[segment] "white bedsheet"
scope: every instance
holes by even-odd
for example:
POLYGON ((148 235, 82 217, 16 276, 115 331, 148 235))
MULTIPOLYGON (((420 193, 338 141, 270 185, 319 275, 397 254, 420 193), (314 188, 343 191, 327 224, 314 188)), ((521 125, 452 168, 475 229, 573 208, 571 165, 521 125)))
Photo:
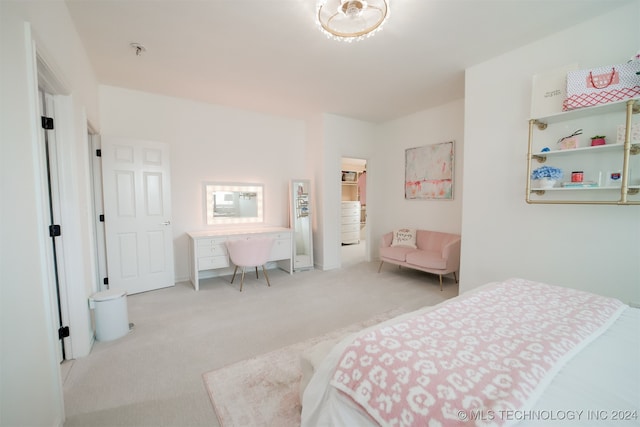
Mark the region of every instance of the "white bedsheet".
MULTIPOLYGON (((611 327, 570 360, 558 373, 531 410, 500 413, 461 413, 461 419, 467 417, 468 425, 492 425, 492 419, 508 420, 507 425, 515 425, 519 427, 542 426, 547 427, 580 425, 621 427, 640 426, 640 309, 627 307, 611 327)), ((349 336, 334 347, 316 371, 305 391, 302 404, 302 427, 339 426, 376 426, 375 422, 351 400, 329 384, 337 362, 350 341, 349 336)), ((433 309, 431 306, 402 316, 410 316, 433 309)), ((396 318, 384 323, 392 323, 396 318)))

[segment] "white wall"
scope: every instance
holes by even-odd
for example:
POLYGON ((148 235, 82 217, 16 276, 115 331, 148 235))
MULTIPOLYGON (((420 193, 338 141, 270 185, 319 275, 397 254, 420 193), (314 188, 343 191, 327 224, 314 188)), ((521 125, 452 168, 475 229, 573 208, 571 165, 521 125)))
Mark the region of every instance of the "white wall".
POLYGON ((100 104, 102 137, 119 136, 166 142, 171 148, 172 223, 174 235, 175 276, 177 281, 188 280, 188 239, 186 232, 216 227, 205 225, 203 215, 203 182, 240 182, 264 184, 265 224, 288 227, 288 188, 290 179, 312 178, 312 174, 306 167, 305 123, 301 120, 285 118, 109 86, 100 86, 100 104))
MULTIPOLYGON (((288 179, 312 179, 314 214, 314 251, 316 268, 327 270, 340 267, 340 176, 342 156, 368 159, 368 182, 380 181, 380 191, 374 183, 367 186, 371 194, 389 192, 389 197, 403 197, 404 161, 404 148, 420 145, 427 130, 431 136, 428 143, 456 140, 456 199, 449 202, 432 202, 429 210, 430 224, 439 229, 456 232, 460 230, 462 155, 462 101, 403 119, 389 125, 382 136, 379 125, 329 114, 318 115, 305 122, 109 86, 100 86, 102 136, 122 136, 168 142, 171 146, 172 196, 176 281, 187 280, 188 254, 186 232, 211 227, 202 224, 202 181, 243 182, 265 182, 265 222, 275 225, 288 225, 288 179), (393 142, 380 154, 374 153, 375 143, 383 138, 393 142), (396 176, 399 180, 399 191, 388 189, 388 176, 396 176), (390 154, 399 162, 387 162, 390 154)), ((407 206, 401 211, 413 222, 421 222, 428 202, 405 202, 407 206)), ((387 195, 379 198, 373 196, 368 201, 372 224, 376 221, 376 199, 383 205, 382 218, 398 218, 398 213, 392 209, 385 210, 387 195)), ((378 239, 368 239, 375 258, 378 239)), ((388 226, 388 221, 382 219, 383 228, 388 226)), ((377 231, 378 236, 387 231, 377 231)))
POLYGON ((487 282, 515 276, 568 286, 620 298, 624 301, 640 301, 640 206, 532 205, 525 204, 526 160, 531 83, 532 75, 576 62, 583 68, 625 62, 640 47, 640 1, 468 69, 466 73, 464 201, 463 205, 461 291, 466 291, 487 282))
MULTIPOLYGON (((52 310, 50 303, 51 293, 47 287, 48 275, 44 230, 44 207, 34 190, 41 177, 37 169, 38 140, 31 128, 35 119, 30 113, 33 108, 29 101, 33 99, 25 80, 15 73, 3 70, 2 87, 2 173, 2 252, 0 257, 2 280, 1 318, 2 336, 2 356, 0 390, 0 425, 61 425, 64 419, 59 371, 55 364, 56 359, 52 310), (32 411, 32 404, 38 405, 40 411, 32 411), (9 78, 17 82, 9 87, 9 78)), ((14 46, 2 45, 2 62, 15 61, 24 66, 19 69, 31 78, 35 78, 33 63, 27 68, 24 47, 30 44, 29 34, 20 20, 8 18, 3 12, 1 39, 18 41, 14 46)))
MULTIPOLYGON (((2 207, 0 225, 2 232, 0 263, 1 308, 0 425, 61 426, 65 420, 60 373, 56 355, 57 337, 51 300, 54 286, 50 274, 49 240, 45 233, 48 223, 42 185, 44 179, 38 121, 36 61, 33 45, 68 90, 68 95, 59 103, 68 113, 61 127, 65 148, 60 161, 76 166, 62 172, 62 203, 71 220, 62 229, 69 228, 65 246, 76 267, 66 278, 74 298, 83 303, 77 316, 88 319, 87 298, 92 282, 87 191, 85 183, 88 159, 82 142, 86 135, 86 116, 97 120, 97 86, 93 72, 63 2, 0 2, 0 61, 2 65, 0 106, 2 207)), ((88 353, 91 333, 89 322, 77 325, 78 339, 73 339, 74 351, 88 353)))
POLYGON ((322 203, 325 196, 325 184, 323 180, 324 174, 323 172, 325 163, 323 152, 323 114, 318 114, 308 118, 306 129, 307 151, 306 162, 307 168, 311 175, 311 189, 312 187, 311 201, 313 209, 312 217, 314 265, 321 269, 324 262, 324 254, 322 248, 324 248, 324 213, 322 207, 322 203))
POLYGON ((464 116, 464 100, 458 100, 439 107, 417 113, 382 125, 381 130, 372 160, 382 172, 368 175, 368 183, 375 191, 368 193, 368 202, 376 207, 369 212, 373 227, 374 255, 378 256, 377 248, 382 235, 399 227, 409 227, 455 233, 460 233, 462 225, 462 201, 467 192, 463 187, 464 148, 466 144, 463 136, 464 116), (404 195, 405 161, 405 149, 440 143, 454 140, 454 200, 405 200, 404 195))
MULTIPOLYGON (((318 261, 322 269, 327 270, 341 267, 341 171, 342 157, 352 157, 366 159, 372 158, 375 146, 377 125, 362 121, 324 113, 322 124, 322 136, 323 168, 318 178, 322 181, 322 197, 317 205, 316 211, 321 210, 321 228, 318 233, 323 245, 317 249, 320 253, 318 261)), ((386 173, 374 162, 368 162, 368 177, 377 173, 386 173)), ((375 204, 368 200, 370 209, 375 210, 375 204)), ((373 188, 368 185, 368 189, 373 188)))

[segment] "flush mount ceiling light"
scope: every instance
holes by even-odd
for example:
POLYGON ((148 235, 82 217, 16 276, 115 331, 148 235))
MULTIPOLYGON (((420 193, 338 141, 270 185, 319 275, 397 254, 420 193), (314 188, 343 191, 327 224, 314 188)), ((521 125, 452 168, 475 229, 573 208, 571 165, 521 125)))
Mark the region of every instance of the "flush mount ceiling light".
POLYGON ((387 19, 389 15, 389 0, 319 0, 317 4, 317 20, 322 31, 330 37, 335 39, 349 42, 369 37, 381 30, 384 23, 387 19))

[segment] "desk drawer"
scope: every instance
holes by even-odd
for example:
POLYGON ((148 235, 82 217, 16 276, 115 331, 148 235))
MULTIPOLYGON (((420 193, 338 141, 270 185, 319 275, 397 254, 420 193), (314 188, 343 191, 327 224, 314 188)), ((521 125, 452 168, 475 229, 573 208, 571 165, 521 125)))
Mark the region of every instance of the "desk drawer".
POLYGON ((272 261, 291 258, 292 249, 291 245, 292 245, 291 241, 290 234, 285 234, 286 238, 277 239, 274 243, 269 260, 272 261))
POLYGON ((202 257, 198 258, 198 271, 205 270, 221 268, 229 267, 229 259, 225 256, 212 256, 208 257, 202 257))
POLYGON ((287 232, 282 232, 284 233, 276 233, 268 235, 268 237, 271 237, 277 240, 290 240, 291 238, 291 233, 287 232))
POLYGON ((202 257, 225 256, 227 255, 227 250, 225 244, 211 244, 207 246, 198 246, 198 258, 202 257))
POLYGON ((209 238, 205 238, 199 239, 197 241, 197 246, 199 247, 203 247, 215 245, 220 245, 220 244, 224 245, 224 242, 228 239, 225 237, 213 237, 209 238))

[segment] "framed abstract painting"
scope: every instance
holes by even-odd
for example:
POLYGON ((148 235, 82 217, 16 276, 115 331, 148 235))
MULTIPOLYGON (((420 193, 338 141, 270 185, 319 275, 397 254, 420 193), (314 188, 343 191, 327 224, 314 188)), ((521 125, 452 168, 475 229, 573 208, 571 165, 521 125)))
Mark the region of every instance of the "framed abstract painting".
POLYGON ((454 141, 405 149, 405 199, 436 199, 449 200, 453 199, 454 177, 454 141))

